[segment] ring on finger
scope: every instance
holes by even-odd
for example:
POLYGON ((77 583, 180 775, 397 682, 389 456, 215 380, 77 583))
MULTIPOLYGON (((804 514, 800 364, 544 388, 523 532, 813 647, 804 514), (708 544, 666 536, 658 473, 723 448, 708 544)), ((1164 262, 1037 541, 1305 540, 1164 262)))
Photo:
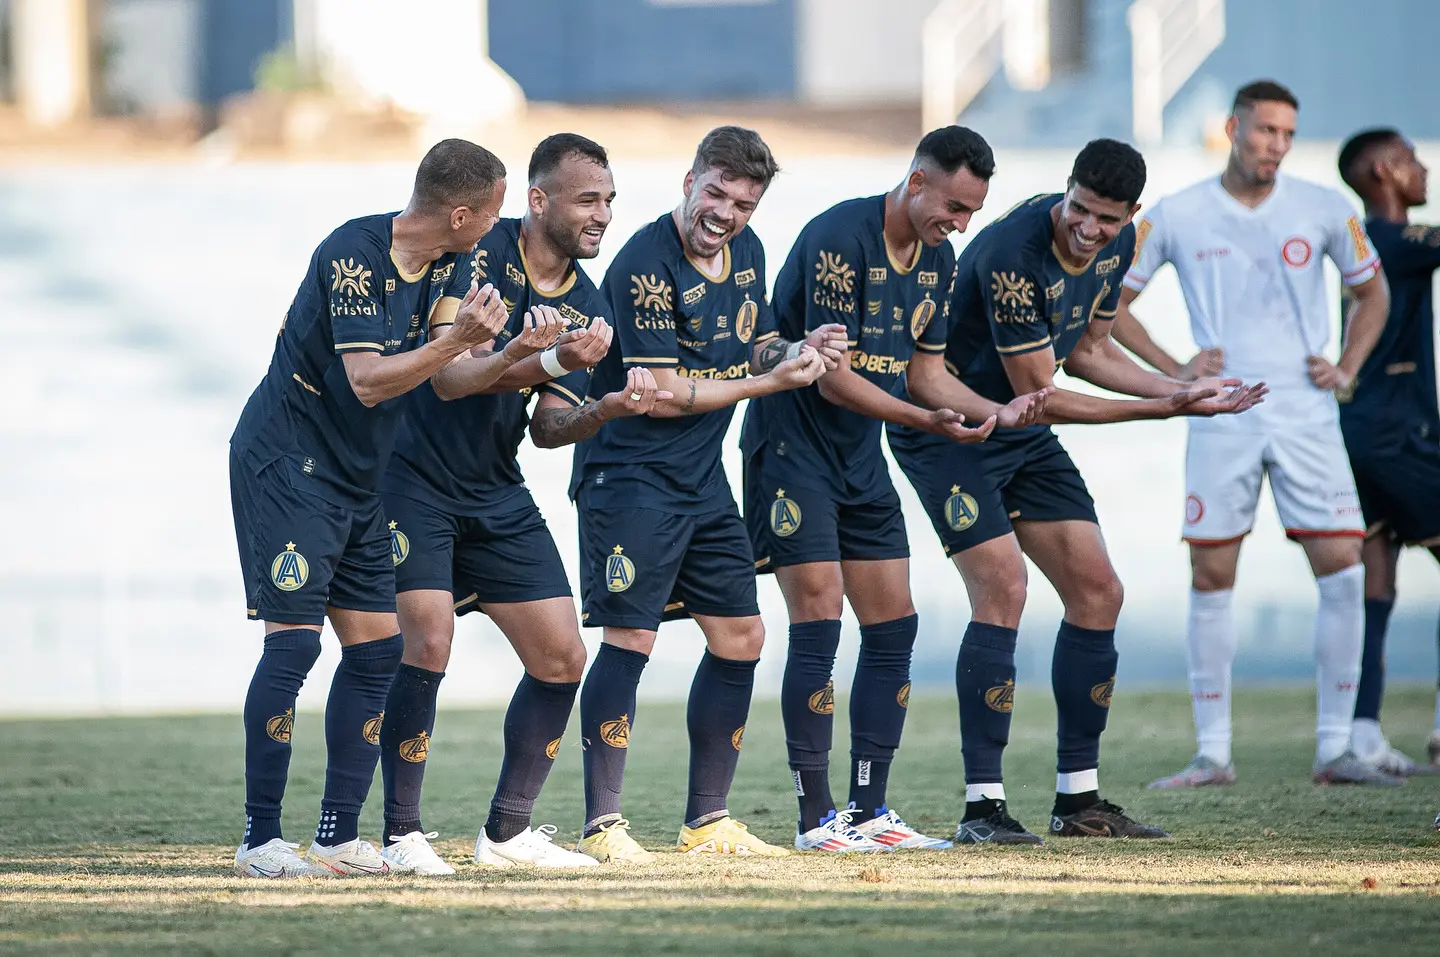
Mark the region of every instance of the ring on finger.
POLYGON ((643 397, 641 393, 637 392, 632 392, 629 394, 629 398, 634 401, 640 401, 643 397))

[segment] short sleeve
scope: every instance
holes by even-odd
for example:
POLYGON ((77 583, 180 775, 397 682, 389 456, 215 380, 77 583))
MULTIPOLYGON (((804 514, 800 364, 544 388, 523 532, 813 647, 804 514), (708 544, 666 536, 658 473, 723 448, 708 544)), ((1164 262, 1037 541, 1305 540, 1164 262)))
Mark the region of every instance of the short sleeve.
POLYGON ((428 326, 432 329, 453 324, 460 304, 463 300, 475 275, 475 264, 482 247, 478 244, 469 254, 456 257, 449 272, 444 278, 441 295, 432 306, 428 326))
POLYGON ((1344 285, 1351 288, 1374 277, 1380 270, 1380 261, 1359 217, 1343 197, 1333 194, 1334 209, 1327 233, 1327 254, 1339 269, 1344 285))
MULTIPOLYGON (((778 337, 778 323, 769 296, 765 257, 763 249, 757 239, 754 244, 755 249, 756 293, 758 300, 758 310, 754 343, 759 344, 778 337)), ((807 330, 814 328, 807 323, 807 330)))
POLYGON ((634 255, 624 251, 609 267, 602 288, 602 297, 614 319, 615 338, 626 366, 676 366, 678 362, 678 344, 675 326, 675 281, 671 268, 657 255, 634 255))
POLYGON ((1024 354, 1051 346, 1050 326, 1044 315, 1041 284, 1021 255, 1014 249, 997 249, 981 262, 981 279, 988 280, 989 288, 982 297, 997 352, 1002 356, 1024 354))
POLYGON ((933 353, 943 353, 947 345, 950 311, 958 270, 952 256, 948 257, 950 278, 945 293, 936 313, 925 326, 916 344, 916 350, 933 353))
POLYGON ((852 346, 857 345, 861 327, 860 298, 863 294, 867 265, 860 245, 853 233, 833 228, 829 230, 818 230, 815 236, 801 239, 807 246, 803 260, 805 301, 805 331, 812 332, 823 325, 834 323, 845 325, 848 343, 852 346))
MULTIPOLYGON (((578 276, 576 288, 559 307, 562 317, 573 323, 582 322, 587 324, 603 314, 600 297, 586 279, 582 288, 578 276)), ((574 407, 583 404, 589 388, 592 370, 583 368, 568 372, 564 375, 541 383, 537 390, 554 395, 574 407)))
POLYGON ((1130 256, 1130 264, 1122 284, 1137 292, 1143 290, 1158 269, 1171 258, 1162 205, 1158 204, 1143 217, 1135 228, 1134 249, 1130 256))
POLYGON ((325 244, 323 256, 317 257, 317 265, 328 273, 328 305, 331 321, 335 354, 370 351, 383 353, 387 332, 386 314, 381 300, 384 281, 384 262, 388 260, 388 253, 363 240, 334 237, 325 244))

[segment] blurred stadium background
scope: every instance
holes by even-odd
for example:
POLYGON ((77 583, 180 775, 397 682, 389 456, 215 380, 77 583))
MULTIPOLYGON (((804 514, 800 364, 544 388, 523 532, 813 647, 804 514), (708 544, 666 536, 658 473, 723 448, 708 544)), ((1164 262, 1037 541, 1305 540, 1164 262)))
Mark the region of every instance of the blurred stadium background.
MULTIPOLYGON (((969 234, 1025 196, 1062 188, 1074 150, 1094 135, 1118 136, 1144 146, 1151 173, 1147 201, 1221 169, 1229 94, 1243 81, 1273 75, 1301 98, 1301 140, 1286 169, 1334 185, 1336 141, 1361 126, 1398 124, 1433 163, 1440 130, 1431 77, 1440 6, 1431 0, 1370 0, 1359 25, 1354 5, 1333 0, 398 0, 0 0, 0 330, 0 497, 12 546, 0 555, 6 672, 0 714, 238 710, 258 650, 259 626, 245 621, 226 482, 226 441, 243 402, 263 373, 278 325, 317 241, 344 219, 404 204, 415 160, 439 136, 462 135, 496 149, 512 172, 505 215, 519 215, 530 146, 552 131, 581 131, 610 148, 619 197, 601 257, 587 267, 595 280, 632 230, 674 205, 693 146, 712 124, 738 121, 762 131, 785 169, 753 220, 775 270, 806 219, 838 200, 892 187, 922 130, 960 118, 996 144, 999 166, 988 204, 969 234)), ((1122 684, 1181 684, 1187 565, 1179 535, 1184 424, 1175 422, 1061 430, 1093 490, 1128 598, 1119 633, 1122 684)), ((1305 681, 1309 675, 1313 587, 1300 552, 1285 542, 1269 503, 1242 559, 1240 681, 1305 681)), ((922 618, 915 683, 947 687, 968 609, 959 583, 897 469, 910 520, 915 591, 922 618)), ((1434 678, 1440 576, 1426 556, 1404 560, 1388 661, 1392 678, 1434 678)), ((497 703, 509 696, 520 667, 486 619, 463 618, 441 703, 497 703)), ((574 574, 574 518, 564 495, 570 456, 524 448, 521 462, 574 574)), ((666 626, 642 694, 682 698, 700 645, 691 625, 666 626)), ((1019 656, 1021 681, 1046 677, 1059 600, 1035 573, 1019 656)), ((1177 285, 1167 271, 1143 300, 1143 315, 1164 346, 1187 354, 1192 347, 1177 285)), ((760 594, 773 645, 762 662, 761 689, 778 691, 786 615, 776 586, 765 579, 760 594)), ((305 686, 301 706, 321 706, 331 668, 322 662, 305 686)), ((735 431, 727 448, 732 479, 739 479, 735 431)))

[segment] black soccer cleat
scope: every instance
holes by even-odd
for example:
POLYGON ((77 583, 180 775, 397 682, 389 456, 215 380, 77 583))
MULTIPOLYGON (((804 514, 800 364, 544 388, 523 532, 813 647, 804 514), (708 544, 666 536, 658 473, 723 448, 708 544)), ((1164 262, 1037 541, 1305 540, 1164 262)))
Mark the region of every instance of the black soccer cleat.
POLYGON ((1122 808, 1107 801, 1101 800, 1087 808, 1067 815, 1051 814, 1051 833, 1057 836, 1159 839, 1170 838, 1170 834, 1162 829, 1141 823, 1125 815, 1122 808))
POLYGON ((1019 822, 1009 815, 1003 801, 997 801, 995 810, 986 817, 960 822, 955 835, 955 844, 1041 845, 1043 841, 1040 837, 1030 832, 1019 822))

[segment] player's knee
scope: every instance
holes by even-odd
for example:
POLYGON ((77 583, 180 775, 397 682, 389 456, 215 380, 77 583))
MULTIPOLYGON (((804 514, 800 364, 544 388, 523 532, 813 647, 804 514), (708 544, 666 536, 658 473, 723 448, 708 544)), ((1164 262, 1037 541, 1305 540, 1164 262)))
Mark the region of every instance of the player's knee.
POLYGON ((974 610, 973 615, 977 620, 997 622, 1004 621, 1018 621, 1026 604, 1028 589, 1026 578, 1023 571, 1018 575, 996 576, 985 582, 982 588, 972 590, 974 610))
POLYGON ((583 676, 587 658, 585 647, 576 634, 574 641, 552 649, 541 661, 527 665, 526 671, 535 679, 551 683, 571 683, 580 681, 583 676))
POLYGON ((1112 570, 1106 569, 1106 573, 1094 575, 1088 585, 1092 603, 1097 609, 1114 616, 1118 616, 1124 601, 1124 585, 1112 570))
POLYGON ((1234 588, 1236 576, 1235 568, 1222 568, 1196 564, 1192 570, 1192 588, 1198 592, 1212 592, 1229 590, 1234 588))
POLYGON ((429 630, 421 630, 404 635, 404 645, 403 662, 414 667, 437 672, 444 671, 448 664, 454 634, 429 630))
POLYGON ((759 659, 764 644, 765 634, 762 618, 755 616, 735 623, 735 627, 726 634, 721 642, 712 643, 711 651, 720 657, 743 661, 759 659))

